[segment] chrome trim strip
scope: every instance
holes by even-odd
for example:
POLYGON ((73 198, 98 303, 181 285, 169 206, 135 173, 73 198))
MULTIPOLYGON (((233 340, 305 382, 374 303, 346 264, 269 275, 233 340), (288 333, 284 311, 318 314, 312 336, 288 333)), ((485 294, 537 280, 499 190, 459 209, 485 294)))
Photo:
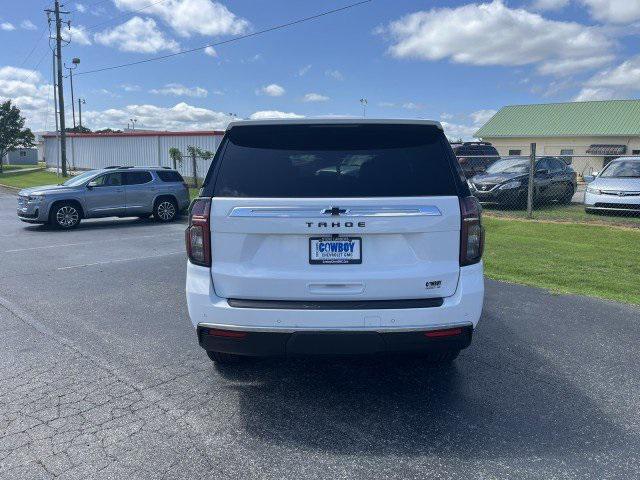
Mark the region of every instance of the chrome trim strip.
POLYGON ((630 191, 610 190, 600 190, 601 194, 607 195, 618 196, 640 196, 640 192, 634 191, 630 191))
POLYGON ((326 219, 335 218, 364 217, 395 217, 418 216, 441 216, 442 214, 439 208, 434 205, 427 205, 417 206, 412 205, 408 206, 388 207, 342 206, 347 211, 337 216, 328 215, 322 212, 331 206, 318 209, 307 207, 234 207, 229 214, 229 217, 292 218, 322 218, 326 219))
POLYGON ((364 328, 342 327, 331 327, 327 328, 317 327, 295 327, 297 328, 283 327, 245 326, 205 323, 198 323, 197 327, 238 331, 255 332, 292 333, 303 331, 308 332, 372 332, 385 333, 398 332, 427 331, 461 327, 473 327, 472 322, 455 322, 457 323, 403 327, 376 327, 364 328))

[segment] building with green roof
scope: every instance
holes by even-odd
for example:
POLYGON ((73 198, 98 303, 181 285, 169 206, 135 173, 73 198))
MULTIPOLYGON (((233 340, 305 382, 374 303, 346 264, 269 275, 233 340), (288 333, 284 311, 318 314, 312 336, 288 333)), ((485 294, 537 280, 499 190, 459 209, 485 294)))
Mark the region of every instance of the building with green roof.
POLYGON ((611 100, 607 101, 594 101, 523 105, 511 105, 502 108, 483 126, 476 132, 475 136, 494 145, 501 156, 512 155, 530 155, 530 143, 536 143, 537 154, 563 156, 567 160, 571 159, 574 168, 579 175, 587 174, 601 169, 608 160, 623 155, 640 155, 640 100, 611 100))

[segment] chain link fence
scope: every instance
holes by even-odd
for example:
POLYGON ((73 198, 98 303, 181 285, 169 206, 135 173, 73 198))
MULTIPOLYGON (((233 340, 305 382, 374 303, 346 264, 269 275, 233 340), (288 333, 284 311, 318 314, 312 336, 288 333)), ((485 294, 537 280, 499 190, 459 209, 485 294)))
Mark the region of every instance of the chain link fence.
POLYGON ((640 228, 640 157, 621 157, 563 152, 559 155, 537 154, 535 143, 524 148, 510 150, 513 155, 497 157, 493 156, 457 157, 466 177, 471 193, 479 199, 488 215, 507 217, 517 217, 542 220, 621 224, 640 228), (529 151, 530 155, 521 155, 521 151, 529 151))

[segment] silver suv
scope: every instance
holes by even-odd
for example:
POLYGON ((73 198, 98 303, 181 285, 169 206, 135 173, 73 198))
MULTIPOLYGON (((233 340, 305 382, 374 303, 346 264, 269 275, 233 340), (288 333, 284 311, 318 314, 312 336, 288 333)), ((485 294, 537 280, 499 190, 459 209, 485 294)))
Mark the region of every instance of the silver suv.
POLYGON ((25 189, 19 192, 17 213, 20 220, 30 223, 48 223, 61 229, 70 229, 77 226, 83 218, 113 217, 136 217, 146 218, 153 215, 156 220, 162 222, 169 222, 174 220, 180 212, 187 209, 190 201, 188 188, 181 175, 176 171, 161 167, 107 167, 103 169, 85 172, 68 180, 60 185, 50 185, 25 189))

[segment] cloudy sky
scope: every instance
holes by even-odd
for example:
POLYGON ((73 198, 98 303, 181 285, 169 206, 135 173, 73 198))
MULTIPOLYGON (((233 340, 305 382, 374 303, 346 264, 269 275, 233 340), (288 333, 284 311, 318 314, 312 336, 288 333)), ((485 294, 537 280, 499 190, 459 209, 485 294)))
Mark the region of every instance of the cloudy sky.
MULTIPOLYGON (((363 115, 359 99, 368 98, 367 117, 431 118, 442 121, 450 137, 468 137, 499 108, 507 104, 638 97, 640 90, 640 0, 497 0, 480 4, 454 0, 374 0, 364 5, 282 30, 163 60, 119 69, 76 75, 74 81, 76 96, 86 99, 82 119, 88 128, 123 128, 134 117, 139 128, 183 130, 223 128, 232 115, 244 118, 363 115)), ((77 73, 168 54, 230 39, 352 3, 356 0, 103 0, 68 1, 65 8, 71 11, 71 30, 64 31, 71 43, 63 50, 64 59, 82 58, 77 73)), ((51 64, 44 0, 22 0, 0 11, 0 99, 11 98, 22 108, 33 130, 53 128, 51 64)), ((65 81, 68 109, 71 104, 65 81)))

